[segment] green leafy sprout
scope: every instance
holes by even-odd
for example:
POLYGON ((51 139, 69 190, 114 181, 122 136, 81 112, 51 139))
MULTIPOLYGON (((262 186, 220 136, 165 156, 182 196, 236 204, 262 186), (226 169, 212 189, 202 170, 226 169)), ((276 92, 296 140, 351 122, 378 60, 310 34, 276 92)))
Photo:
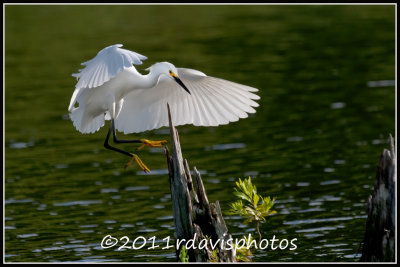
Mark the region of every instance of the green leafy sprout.
POLYGON ((233 203, 231 203, 231 209, 229 210, 229 214, 234 215, 238 215, 245 218, 245 224, 255 221, 257 222, 257 231, 261 242, 261 235, 259 227, 260 223, 266 221, 266 217, 272 214, 276 213, 276 211, 270 209, 274 206, 275 198, 271 199, 269 196, 265 198, 257 194, 257 190, 256 186, 252 184, 251 178, 249 175, 248 179, 244 179, 243 182, 239 177, 239 182, 237 180, 234 194, 240 199, 233 203))
POLYGON ((189 262, 189 257, 188 252, 185 245, 181 247, 179 258, 181 262, 189 262))
MULTIPOLYGON (((236 260, 239 262, 250 262, 251 260, 250 256, 252 256, 250 249, 247 249, 247 246, 242 246, 240 247, 236 245, 238 244, 234 244, 234 245, 236 249, 236 260)), ((243 237, 245 240, 245 244, 252 244, 253 239, 251 235, 249 235, 249 239, 247 236, 243 236, 243 237)))

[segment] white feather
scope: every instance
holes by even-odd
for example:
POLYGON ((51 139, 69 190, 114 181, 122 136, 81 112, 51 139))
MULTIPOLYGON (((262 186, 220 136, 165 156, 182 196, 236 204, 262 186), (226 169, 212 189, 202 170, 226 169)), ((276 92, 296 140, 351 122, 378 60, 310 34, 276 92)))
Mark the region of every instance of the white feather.
POLYGON ((113 45, 103 49, 92 59, 81 64, 86 67, 74 75, 78 80, 69 105, 70 117, 77 130, 83 133, 92 133, 98 131, 104 124, 106 120, 114 119, 116 129, 125 133, 140 132, 159 128, 168 125, 167 103, 169 103, 175 125, 192 124, 199 126, 215 126, 239 120, 241 118, 246 118, 248 114, 256 112, 254 108, 259 106, 255 100, 261 99, 258 95, 254 94, 258 89, 229 81, 208 76, 197 70, 182 68, 178 68, 167 62, 156 63, 149 68, 150 73, 146 75, 139 74, 132 64, 141 64, 146 57, 137 53, 120 48, 123 45, 113 45), (186 92, 173 78, 175 72, 191 93, 186 92), (78 107, 74 106, 78 103, 78 107))
POLYGON ((178 84, 174 80, 167 78, 161 79, 157 85, 151 88, 133 90, 124 97, 124 104, 118 116, 115 120, 116 129, 125 133, 135 133, 158 128, 168 125, 167 109, 166 107, 168 102, 171 109, 171 114, 175 121, 175 126, 186 124, 193 124, 197 126, 215 126, 228 123, 248 116, 247 113, 255 113, 254 107, 259 105, 254 101, 260 97, 252 93, 258 91, 257 89, 221 79, 208 76, 201 72, 192 69, 178 68, 178 75, 192 94, 189 94, 178 84))
POLYGON ((128 68, 131 68, 133 64, 138 65, 142 64, 142 61, 148 58, 135 52, 120 48, 122 44, 115 44, 107 47, 98 52, 98 54, 92 59, 80 64, 86 66, 84 69, 79 70, 79 73, 71 74, 78 79, 68 110, 72 111, 77 99, 82 92, 91 88, 99 87, 113 78, 119 73, 128 68))

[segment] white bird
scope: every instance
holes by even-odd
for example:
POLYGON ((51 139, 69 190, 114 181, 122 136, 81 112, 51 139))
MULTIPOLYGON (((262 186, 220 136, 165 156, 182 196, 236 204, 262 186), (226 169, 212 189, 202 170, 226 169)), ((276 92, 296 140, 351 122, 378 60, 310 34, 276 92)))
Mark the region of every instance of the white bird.
POLYGON ((152 141, 144 139, 134 140, 119 140, 116 136, 116 130, 126 133, 137 133, 148 130, 155 129, 168 125, 167 102, 170 106, 171 114, 175 120, 175 125, 192 124, 196 126, 215 126, 236 121, 240 118, 247 118, 249 113, 256 113, 255 108, 259 105, 254 100, 260 99, 259 95, 254 94, 258 89, 218 78, 208 76, 199 71, 186 68, 176 68, 173 64, 166 62, 156 63, 147 69, 149 73, 145 75, 140 74, 133 65, 140 65, 147 57, 132 51, 121 48, 121 44, 109 46, 103 49, 92 59, 81 64, 86 66, 73 76, 78 80, 68 108, 73 125, 82 133, 93 133, 99 130, 104 124, 106 119, 112 121, 104 144, 106 148, 122 153, 132 158, 127 166, 136 161, 145 172, 150 172, 137 155, 111 146, 108 142, 111 132, 115 143, 143 143, 137 150, 146 146, 159 147, 168 141, 152 141), (75 107, 76 101, 80 106, 75 107))

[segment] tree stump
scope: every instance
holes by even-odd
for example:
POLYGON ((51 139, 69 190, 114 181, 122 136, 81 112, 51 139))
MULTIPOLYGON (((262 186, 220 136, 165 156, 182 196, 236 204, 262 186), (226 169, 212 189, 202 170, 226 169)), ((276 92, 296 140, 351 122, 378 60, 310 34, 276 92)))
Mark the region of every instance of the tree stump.
POLYGON ((395 260, 396 235, 395 230, 395 223, 396 201, 395 197, 396 179, 396 157, 394 149, 394 142, 391 135, 389 136, 390 150, 385 149, 381 155, 375 182, 373 195, 368 198, 367 211, 368 217, 366 223, 366 229, 362 253, 361 261, 366 262, 394 262, 395 260))
POLYGON ((175 223, 176 255, 178 261, 183 244, 188 246, 188 254, 190 262, 207 262, 211 261, 226 262, 235 262, 235 257, 232 250, 227 250, 218 245, 213 249, 208 241, 207 246, 201 245, 201 242, 205 243, 205 240, 212 240, 213 245, 217 242, 226 242, 231 238, 222 215, 221 209, 218 201, 210 204, 200 174, 194 166, 193 172, 194 184, 187 161, 183 159, 180 145, 178 132, 173 125, 169 105, 167 105, 172 149, 172 157, 167 147, 164 148, 167 160, 173 210, 174 222, 175 223))

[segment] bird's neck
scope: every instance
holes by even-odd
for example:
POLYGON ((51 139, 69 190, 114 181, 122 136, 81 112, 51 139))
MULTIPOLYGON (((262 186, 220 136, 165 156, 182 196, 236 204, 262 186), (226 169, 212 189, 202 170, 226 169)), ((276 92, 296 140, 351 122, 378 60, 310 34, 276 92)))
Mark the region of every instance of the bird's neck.
POLYGON ((155 72, 151 71, 147 74, 142 76, 141 83, 141 88, 149 88, 153 87, 157 84, 160 74, 160 73, 155 72))

